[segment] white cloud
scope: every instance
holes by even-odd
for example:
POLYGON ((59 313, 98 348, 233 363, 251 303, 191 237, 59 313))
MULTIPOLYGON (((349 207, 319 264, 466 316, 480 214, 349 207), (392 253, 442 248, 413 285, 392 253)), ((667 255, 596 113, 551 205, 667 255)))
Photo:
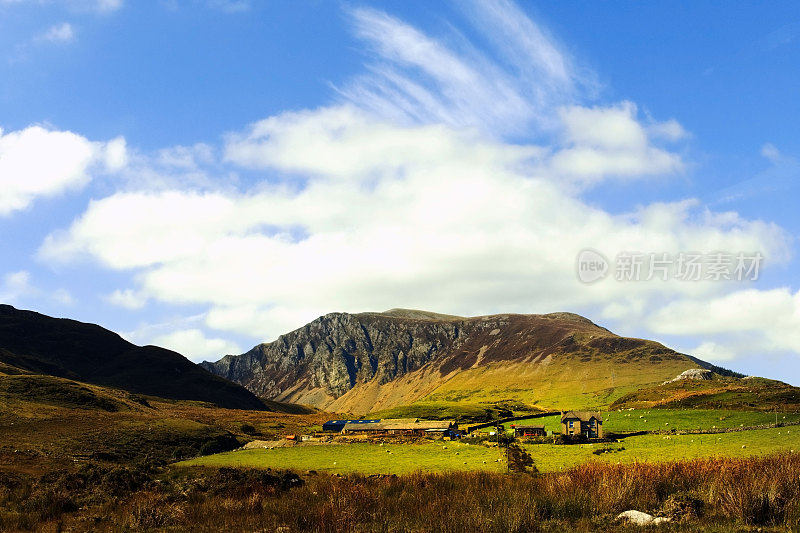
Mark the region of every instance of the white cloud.
POLYGON ((106 144, 103 157, 106 168, 110 171, 118 171, 122 169, 127 165, 128 161, 127 145, 125 139, 121 137, 117 137, 106 144))
POLYGON ((689 134, 678 121, 674 119, 672 119, 662 122, 654 122, 647 127, 648 134, 653 138, 662 139, 673 142, 681 140, 689 137, 689 134))
POLYGON ((135 330, 122 333, 123 337, 133 343, 140 345, 154 345, 166 348, 180 353, 195 362, 211 359, 215 360, 222 355, 237 353, 242 353, 240 346, 234 342, 207 334, 201 326, 206 315, 201 314, 184 317, 174 317, 163 322, 140 324, 135 330))
POLYGON ((677 335, 696 335, 715 338, 715 345, 723 346, 730 354, 745 355, 759 355, 765 353, 800 352, 800 292, 793 293, 787 287, 769 290, 745 289, 707 299, 684 300, 680 299, 663 307, 651 315, 647 322, 650 329, 658 333, 677 335))
POLYGON ((124 151, 124 140, 121 148, 119 139, 108 144, 92 142, 81 136, 71 132, 50 130, 39 126, 32 126, 25 129, 4 133, 0 128, 0 216, 27 208, 37 197, 54 196, 67 190, 80 188, 90 181, 92 170, 97 170, 96 163, 119 163, 124 151), (115 154, 109 158, 110 153, 115 154))
POLYGON ((53 292, 52 295, 53 300, 63 305, 71 305, 75 303, 75 300, 72 295, 68 290, 61 288, 63 289, 58 289, 53 292))
POLYGON ((117 289, 105 297, 105 300, 114 305, 131 310, 135 310, 143 308, 147 302, 147 298, 135 291, 130 289, 122 290, 117 289))
MULTIPOLYGON (((550 163, 557 174, 588 183, 595 182, 607 176, 636 177, 677 172, 684 167, 679 156, 652 145, 646 128, 636 120, 637 108, 632 102, 624 102, 616 106, 587 108, 579 106, 562 107, 561 116, 565 131, 567 147, 557 152, 550 163)), ((668 131, 675 126, 667 126, 668 131)))
POLYGON ((717 343, 708 341, 710 342, 702 342, 699 346, 689 352, 692 355, 703 360, 711 362, 723 362, 732 360, 737 357, 736 353, 730 349, 717 343))
POLYGON ((43 290, 32 283, 32 275, 26 269, 8 273, 0 278, 0 303, 10 303, 16 305, 28 305, 32 301, 36 301, 40 302, 43 300, 48 304, 54 302, 63 306, 68 306, 76 303, 70 292, 63 288, 50 291, 43 290))
POLYGON ((5 274, 0 283, 0 301, 7 303, 14 303, 21 297, 35 293, 36 289, 31 284, 31 276, 29 272, 22 270, 5 274))
POLYGON ((216 360, 222 355, 242 353, 242 351, 237 344, 218 338, 209 338, 199 329, 179 330, 153 338, 151 343, 180 353, 195 362, 211 359, 216 360))
POLYGON ((50 28, 38 36, 36 40, 46 41, 54 43, 68 43, 74 40, 75 34, 73 27, 70 23, 65 22, 50 27, 50 28))
POLYGON ((214 161, 214 148, 208 144, 202 143, 198 143, 192 146, 175 146, 160 150, 157 157, 157 162, 164 167, 193 170, 198 168, 203 165, 208 165, 214 161))
MULTIPOLYGON (((602 308, 604 316, 628 325, 647 318, 653 332, 681 334, 658 309, 667 302, 690 306, 726 298, 733 285, 713 282, 602 283, 583 285, 573 272, 577 252, 590 246, 612 258, 617 252, 761 251, 770 266, 788 259, 789 236, 776 225, 744 218, 733 212, 711 212, 694 199, 646 205, 614 215, 580 198, 575 184, 591 185, 609 177, 636 178, 682 171, 682 158, 658 144, 688 136, 677 121, 640 120, 634 103, 588 107, 574 102, 583 78, 554 42, 508 3, 474 3, 479 32, 505 31, 495 44, 500 63, 468 47, 457 50, 378 10, 352 10, 357 33, 372 45, 375 57, 366 74, 341 88, 346 104, 271 116, 227 137, 222 150, 206 145, 168 148, 151 158, 131 157, 129 187, 94 202, 67 229, 49 234, 39 251, 41 259, 58 263, 89 257, 108 268, 135 274, 136 288, 111 294, 117 303, 134 307, 144 300, 207 306, 208 312, 197 320, 214 329, 269 339, 327 312, 377 310, 395 307, 426 308, 448 313, 535 312, 602 308), (270 176, 250 189, 240 188, 228 176, 241 166, 270 176), (504 136, 530 130, 540 133, 538 146, 506 142, 504 136), (524 88, 518 80, 538 79, 524 88)), ((231 351, 222 339, 207 339, 197 323, 177 325, 174 339, 162 331, 145 335, 210 359, 231 351)), ((730 342, 715 338, 697 348, 720 359, 731 354, 730 342)), ((677 315, 702 316, 709 309, 677 308, 677 315)))
POLYGON ((612 282, 590 286, 578 283, 572 269, 577 252, 587 246, 599 247, 609 255, 629 249, 677 251, 701 249, 761 250, 771 258, 785 259, 785 234, 773 225, 742 219, 732 213, 709 213, 693 202, 652 205, 615 217, 572 196, 549 177, 532 175, 528 161, 537 150, 494 143, 441 126, 396 127, 346 107, 274 116, 229 139, 228 158, 261 168, 300 174, 307 179, 304 188, 278 183, 247 193, 179 190, 119 193, 93 203, 66 233, 51 234, 41 249, 41 257, 58 263, 88 254, 113 269, 140 271, 141 293, 164 302, 210 304, 206 323, 211 327, 268 338, 332 310, 355 311, 403 306, 428 308, 457 313, 567 309, 628 297, 650 299, 660 294, 716 294, 723 287, 712 283, 623 284, 612 282))

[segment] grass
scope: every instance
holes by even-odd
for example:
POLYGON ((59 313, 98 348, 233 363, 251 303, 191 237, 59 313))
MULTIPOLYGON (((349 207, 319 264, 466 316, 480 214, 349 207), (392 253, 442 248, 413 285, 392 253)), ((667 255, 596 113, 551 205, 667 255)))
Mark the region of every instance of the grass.
POLYGON ((770 411, 779 410, 800 411, 800 389, 782 382, 761 378, 750 378, 743 380, 727 377, 718 377, 710 380, 683 380, 640 389, 621 397, 612 404, 611 409, 632 407, 643 408, 660 407, 671 408, 724 409, 737 409, 770 411))
MULTIPOLYGON (((639 410, 607 412, 603 414, 605 431, 620 432, 666 430, 692 430, 722 428, 732 428, 744 426, 754 426, 775 423, 776 418, 775 413, 752 411, 684 409, 637 409, 639 410)), ((800 413, 779 413, 777 418, 778 422, 787 423, 800 421, 800 413)))
MULTIPOLYGON (((452 442, 437 443, 382 445, 365 443, 282 447, 267 449, 241 450, 200 457, 181 462, 180 466, 236 467, 281 469, 285 468, 302 471, 312 470, 343 474, 406 474, 418 471, 440 472, 472 470, 483 471, 506 471, 504 452, 498 448, 452 442)), ((540 471, 549 472, 567 469, 587 462, 622 463, 678 461, 692 458, 761 456, 781 452, 800 451, 800 428, 787 427, 716 434, 690 435, 646 435, 627 437, 618 443, 573 445, 529 444, 525 446, 540 471), (599 455, 592 453, 600 449, 609 450, 599 455)))
POLYGON ((697 458, 724 457, 742 457, 761 456, 781 452, 800 452, 800 428, 777 428, 718 434, 688 435, 646 435, 625 438, 618 443, 610 444, 561 445, 543 444, 532 444, 524 446, 533 458, 537 467, 542 471, 558 471, 589 462, 621 463, 625 464, 641 462, 666 462, 697 458), (596 456, 593 452, 599 449, 606 449, 611 451, 596 456))
POLYGON ((393 445, 363 444, 321 445, 242 450, 195 458, 181 462, 177 466, 238 467, 284 469, 303 471, 314 470, 322 472, 348 474, 352 473, 373 474, 407 474, 418 471, 435 472, 469 471, 474 470, 483 471, 504 472, 506 468, 504 452, 496 448, 442 441, 442 443, 404 444, 393 445))
POLYGON ((612 354, 600 353, 587 353, 585 358, 580 360, 580 371, 575 371, 578 356, 572 354, 555 358, 547 364, 536 364, 509 362, 493 363, 462 371, 444 383, 420 402, 466 402, 473 403, 490 402, 498 397, 508 398, 548 410, 552 408, 588 409, 606 407, 616 400, 649 384, 656 385, 675 376, 694 365, 685 359, 668 357, 659 351, 659 345, 652 343, 644 347, 626 351, 618 351, 612 354), (665 358, 654 365, 648 356, 652 352, 656 358, 665 358))
POLYGON ((86 460, 125 463, 142 460, 164 463, 238 447, 248 440, 280 437, 285 433, 302 433, 326 420, 328 415, 316 412, 306 415, 292 415, 263 411, 230 410, 196 402, 166 400, 150 397, 145 398, 116 389, 81 383, 53 376, 24 375, 0 375, 0 470, 40 471, 45 468, 86 460))
MULTIPOLYGON (((752 411, 678 409, 638 409, 602 413, 604 420, 603 426, 606 433, 626 433, 642 431, 665 431, 710 430, 775 424, 775 413, 752 411)), ((510 431, 512 425, 544 425, 547 432, 557 432, 561 431, 560 416, 556 416, 533 418, 504 423, 503 426, 510 431)), ((779 423, 793 423, 800 422, 800 414, 779 412, 777 419, 779 423)), ((493 431, 493 428, 488 428, 484 431, 493 431)))
POLYGON ((800 528, 800 454, 786 454, 763 458, 698 460, 656 464, 615 465, 599 463, 587 464, 566 471, 534 476, 485 472, 420 473, 395 477, 331 476, 326 474, 297 476, 259 470, 195 468, 174 468, 167 470, 85 468, 37 477, 0 477, 0 530, 95 531, 242 531, 323 532, 352 531, 520 533, 530 531, 642 531, 614 520, 623 510, 634 509, 674 519, 660 531, 788 531, 800 528))

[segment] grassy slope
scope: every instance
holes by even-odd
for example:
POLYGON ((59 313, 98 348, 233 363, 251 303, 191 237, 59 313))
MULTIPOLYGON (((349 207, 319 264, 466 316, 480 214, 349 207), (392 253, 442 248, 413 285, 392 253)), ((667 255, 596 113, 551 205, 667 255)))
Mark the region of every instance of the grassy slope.
POLYGON ((446 419, 452 419, 462 423, 471 422, 480 422, 527 413, 536 412, 540 410, 513 400, 512 402, 497 402, 478 404, 463 402, 419 402, 411 405, 392 408, 369 413, 365 418, 417 418, 441 420, 446 419))
POLYGON ((684 380, 642 388, 620 397, 612 404, 612 408, 626 408, 630 407, 647 408, 651 407, 662 408, 748 409, 770 411, 776 409, 780 411, 800 411, 800 389, 778 381, 761 378, 738 379, 725 377, 718 377, 711 380, 684 380))
POLYGON ((326 414, 292 415, 263 411, 230 410, 198 402, 176 401, 133 395, 125 391, 50 376, 30 375, 13 375, 3 372, 0 379, 0 469, 40 469, 49 464, 61 465, 89 459, 123 463, 148 458, 158 461, 169 461, 197 455, 202 450, 227 449, 254 438, 273 438, 287 433, 302 432, 328 418, 326 414))
POLYGON ((616 399, 645 385, 659 383, 671 378, 694 365, 687 360, 668 360, 654 364, 647 360, 628 361, 616 354, 599 354, 587 360, 576 361, 574 357, 554 357, 548 364, 511 363, 490 365, 461 372, 439 387, 421 401, 461 402, 482 402, 512 399, 545 408, 568 409, 596 408, 608 406, 616 399))
POLYGON ((153 346, 140 347, 127 342, 118 335, 97 325, 55 318, 29 311, 19 310, 7 305, 0 305, 0 363, 37 374, 44 374, 127 390, 132 392, 180 400, 208 401, 223 407, 239 409, 264 409, 263 404, 251 393, 242 387, 208 372, 176 352, 153 346))

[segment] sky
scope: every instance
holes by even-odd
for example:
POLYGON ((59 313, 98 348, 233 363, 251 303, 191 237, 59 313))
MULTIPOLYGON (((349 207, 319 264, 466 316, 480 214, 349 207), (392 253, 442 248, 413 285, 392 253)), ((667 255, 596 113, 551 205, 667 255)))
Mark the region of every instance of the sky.
POLYGON ((800 384, 800 283, 797 253, 800 181, 800 7, 796 2, 746 3, 693 2, 685 4, 485 1, 421 2, 187 0, 0 0, 0 301, 22 308, 100 324, 139 344, 159 344, 199 362, 246 350, 332 311, 378 311, 400 307, 471 316, 498 313, 577 312, 621 335, 648 338, 739 372, 800 384))

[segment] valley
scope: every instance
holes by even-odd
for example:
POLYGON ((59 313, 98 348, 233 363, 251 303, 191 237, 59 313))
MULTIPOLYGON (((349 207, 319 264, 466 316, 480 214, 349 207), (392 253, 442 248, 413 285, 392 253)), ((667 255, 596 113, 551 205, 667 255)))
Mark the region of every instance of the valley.
MULTIPOLYGON (((99 327, 10 309, 0 318, 0 529, 19 530, 83 529, 88 522, 100 529, 191 529, 198 519, 221 528, 248 529, 257 522, 300 531, 319 531, 321 506, 331 505, 336 491, 352 501, 373 490, 375 510, 396 521, 395 495, 445 482, 465 498, 477 497, 478 486, 495 485, 518 495, 502 504, 512 513, 524 508, 518 492, 523 486, 540 485, 544 506, 549 488, 580 476, 627 476, 637 470, 645 487, 680 470, 705 503, 705 513, 686 522, 687 527, 732 516, 712 485, 720 472, 701 480, 681 469, 736 471, 753 478, 750 490, 800 496, 796 485, 765 488, 771 482, 756 475, 762 464, 773 464, 800 480, 800 412, 797 388, 776 381, 738 375, 646 340, 621 338, 577 315, 505 315, 467 319, 408 310, 322 318, 303 329, 308 348, 294 352, 286 337, 256 350, 262 355, 222 359, 250 390, 206 371, 181 358, 187 369, 176 383, 195 396, 191 399, 153 394, 142 384, 142 371, 153 370, 150 387, 170 387, 170 381, 156 378, 162 367, 183 356, 151 346, 144 352, 99 327), (361 416, 370 419, 451 420, 459 426, 458 435, 347 435, 323 431, 324 421, 361 416), (571 441, 562 437, 561 417, 540 412, 593 408, 603 417, 604 439, 571 441), (541 424, 546 437, 515 437, 515 425, 541 424), (86 372, 86 357, 114 363, 117 372, 86 372), (300 497, 315 518, 302 518, 287 509, 300 497), (259 387, 275 389, 288 385, 273 397, 257 397, 259 387), (128 365, 145 364, 126 378, 128 365), (318 399, 305 405, 290 399, 318 399)), ((615 502, 597 485, 586 483, 573 490, 615 511, 634 505, 658 513, 677 492, 651 496, 644 504, 635 491, 615 502)), ((582 519, 611 531, 620 524, 579 505, 570 511, 528 512, 556 528, 573 527, 582 519)), ((793 517, 782 499, 772 502, 769 519, 744 509, 730 523, 777 525, 774 516, 793 517)), ((435 497, 414 503, 417 509, 446 510, 449 501, 435 497)), ((488 532, 505 523, 488 510, 480 522, 488 532)), ((368 530, 377 524, 364 516, 362 526, 368 530)))

